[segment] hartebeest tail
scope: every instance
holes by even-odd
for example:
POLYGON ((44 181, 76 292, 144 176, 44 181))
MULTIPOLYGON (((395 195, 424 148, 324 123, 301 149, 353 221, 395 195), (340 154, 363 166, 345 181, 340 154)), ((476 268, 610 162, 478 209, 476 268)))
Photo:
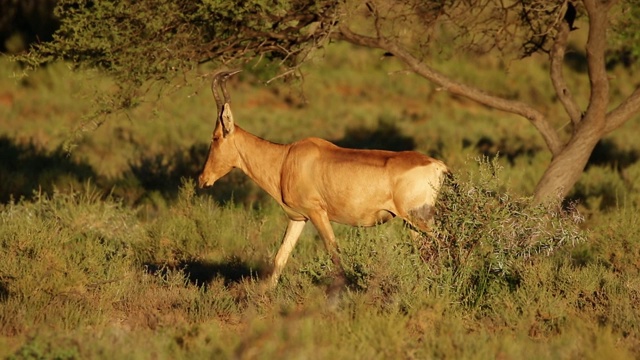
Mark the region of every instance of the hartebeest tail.
POLYGON ((216 73, 212 83, 212 89, 218 110, 208 157, 199 178, 199 187, 211 186, 233 168, 239 168, 275 199, 281 206, 289 218, 289 223, 274 262, 273 271, 268 281, 271 286, 275 286, 291 252, 296 244, 305 224, 309 221, 316 227, 335 266, 336 276, 332 288, 342 287, 345 280, 331 221, 356 226, 372 226, 383 223, 395 217, 400 217, 415 230, 430 233, 436 199, 445 175, 448 171, 447 167, 440 161, 414 151, 397 152, 378 150, 359 150, 342 148, 320 138, 307 138, 291 144, 275 144, 248 133, 235 124, 230 105, 230 99, 225 86, 226 79, 238 71, 216 73), (220 81, 224 102, 217 92, 218 81, 220 81))

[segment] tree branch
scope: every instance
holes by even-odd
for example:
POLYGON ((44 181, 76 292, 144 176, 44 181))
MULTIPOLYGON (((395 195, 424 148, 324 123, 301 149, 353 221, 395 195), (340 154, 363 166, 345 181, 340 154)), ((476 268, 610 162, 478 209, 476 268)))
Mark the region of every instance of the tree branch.
POLYGON ((606 112, 609 100, 609 82, 606 70, 605 50, 607 47, 606 39, 607 25, 607 16, 608 4, 602 4, 597 0, 583 0, 589 19, 589 30, 586 51, 588 71, 591 92, 590 96, 589 105, 585 114, 585 118, 589 118, 590 121, 595 121, 599 127, 604 127, 605 123, 606 112))
POLYGON ((618 3, 618 0, 610 0, 606 1, 602 1, 603 5, 606 9, 607 12, 615 5, 618 3))
POLYGON ((609 133, 623 125, 626 121, 630 119, 640 111, 640 87, 637 87, 635 91, 614 109, 607 113, 606 118, 605 133, 609 133))
POLYGON ((475 87, 457 82, 433 69, 419 60, 396 42, 389 41, 384 38, 376 38, 355 33, 345 26, 341 26, 336 34, 339 39, 347 41, 357 45, 381 49, 390 52, 411 68, 414 72, 430 81, 439 85, 452 94, 463 96, 482 104, 507 112, 519 115, 529 120, 540 133, 552 154, 556 155, 562 150, 563 145, 556 131, 549 123, 541 112, 522 102, 504 99, 487 93, 475 87))
POLYGON ((582 113, 568 87, 564 78, 563 68, 563 64, 570 28, 570 24, 565 21, 559 21, 556 26, 557 34, 549 55, 550 61, 550 75, 552 83, 558 97, 574 126, 575 130, 582 117, 582 113))

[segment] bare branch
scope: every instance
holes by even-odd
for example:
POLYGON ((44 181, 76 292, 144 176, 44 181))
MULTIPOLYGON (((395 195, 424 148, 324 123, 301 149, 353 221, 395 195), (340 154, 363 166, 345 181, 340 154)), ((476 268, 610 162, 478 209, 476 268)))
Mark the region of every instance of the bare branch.
POLYGON ((341 39, 358 45, 381 49, 390 52, 406 64, 412 71, 434 83, 439 85, 444 89, 453 94, 463 96, 482 104, 507 112, 519 115, 529 120, 532 124, 539 131, 552 154, 556 155, 562 150, 563 145, 556 131, 541 112, 522 102, 506 99, 489 94, 475 87, 460 83, 440 73, 422 62, 397 43, 383 38, 376 38, 355 33, 345 26, 341 26, 336 36, 341 39))
POLYGON ((276 80, 280 78, 288 76, 294 73, 294 72, 299 69, 296 67, 292 67, 294 68, 289 68, 289 69, 273 77, 265 82, 266 86, 267 85, 276 80))
POLYGON ((609 133, 623 125, 627 121, 630 119, 640 111, 640 87, 637 87, 635 91, 614 109, 609 112, 606 117, 605 133, 609 133))
POLYGON ((564 107, 574 126, 574 131, 582 117, 581 112, 564 79, 563 64, 568 37, 570 30, 570 24, 565 21, 561 21, 556 24, 557 33, 549 56, 550 60, 550 75, 553 86, 560 101, 564 107))

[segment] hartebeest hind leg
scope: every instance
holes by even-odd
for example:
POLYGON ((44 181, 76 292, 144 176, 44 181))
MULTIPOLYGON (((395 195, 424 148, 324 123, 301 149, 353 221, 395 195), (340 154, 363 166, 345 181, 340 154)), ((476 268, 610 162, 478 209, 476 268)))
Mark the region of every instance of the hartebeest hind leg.
POLYGON ((412 232, 412 236, 415 240, 421 233, 435 239, 435 235, 433 232, 435 209, 434 207, 428 204, 421 205, 421 207, 408 211, 406 215, 401 216, 412 232))
POLYGON ((435 208, 426 204, 419 208, 409 212, 409 215, 403 219, 405 223, 411 231, 411 237, 415 245, 419 246, 421 256, 427 256, 423 259, 427 260, 432 258, 438 254, 441 244, 439 239, 433 231, 435 222, 434 220, 435 208))

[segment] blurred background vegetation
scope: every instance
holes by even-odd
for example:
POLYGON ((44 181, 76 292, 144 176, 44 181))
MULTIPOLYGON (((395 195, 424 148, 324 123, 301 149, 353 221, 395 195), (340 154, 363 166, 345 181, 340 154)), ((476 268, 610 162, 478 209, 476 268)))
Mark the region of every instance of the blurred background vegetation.
MULTIPOLYGON (((598 144, 581 179, 569 197, 581 213, 560 214, 551 229, 535 227, 549 214, 529 213, 522 207, 551 158, 542 140, 527 120, 493 110, 447 93, 405 70, 399 63, 379 51, 335 42, 317 52, 302 68, 304 77, 263 83, 275 74, 269 63, 251 64, 229 83, 237 123, 250 132, 275 142, 290 142, 308 136, 320 136, 344 146, 398 150, 415 149, 444 160, 459 175, 466 197, 448 193, 439 224, 448 244, 414 243, 399 223, 367 230, 335 226, 351 285, 342 306, 333 313, 325 310, 323 287, 331 265, 314 230, 307 228, 285 271, 282 285, 272 294, 262 294, 256 281, 268 269, 287 221, 271 199, 240 173, 230 174, 209 191, 195 190, 193 181, 204 161, 216 113, 207 77, 214 69, 205 64, 192 73, 189 85, 177 80, 164 95, 103 117, 91 117, 95 100, 118 86, 100 71, 71 71, 68 62, 54 62, 22 78, 23 67, 3 55, 0 64, 0 356, 14 358, 178 358, 207 357, 230 358, 395 358, 568 358, 637 357, 640 352, 640 262, 640 202, 640 117, 634 118, 598 144)), ((553 97, 543 59, 535 56, 509 64, 507 74, 494 56, 444 56, 437 67, 496 91, 507 88, 512 96, 544 108, 547 113, 563 111, 553 97)), ((28 18, 48 7, 47 2, 27 2, 8 31, 3 10, 0 26, 5 51, 16 51, 35 38, 47 38, 28 18)), ((626 93, 640 81, 634 67, 611 63, 612 91, 626 93)), ((577 46, 572 49, 572 72, 584 72, 584 52, 577 46)))
MULTIPOLYGON (((102 124, 101 119, 88 119, 95 98, 113 86, 112 81, 98 72, 71 72, 64 63, 54 63, 19 80, 20 66, 3 57, 0 100, 0 115, 4 125, 0 135, 1 166, 0 199, 6 203, 9 199, 30 198, 34 191, 50 192, 76 186, 90 179, 107 192, 112 192, 129 204, 156 207, 175 197, 181 177, 194 178, 204 162, 216 108, 205 80, 196 79, 193 86, 179 87, 162 98, 146 102, 133 109, 108 115, 110 120, 102 124)), ((531 194, 550 157, 540 136, 526 120, 483 107, 467 100, 446 94, 414 75, 403 73, 395 60, 376 56, 375 51, 338 43, 328 47, 318 59, 306 66, 304 80, 263 84, 259 68, 246 71, 230 84, 239 124, 251 132, 275 142, 289 142, 308 136, 319 136, 348 147, 400 150, 415 149, 444 160, 455 170, 477 156, 497 156, 505 167, 504 178, 520 194, 531 194)), ((570 195, 588 212, 611 209, 623 203, 637 204, 640 151, 634 141, 639 127, 637 118, 601 141, 592 155, 585 173, 570 195)), ((472 75, 499 89, 506 84, 518 97, 534 103, 551 87, 535 57, 512 64, 508 74, 491 78, 499 69, 472 75)), ((249 203, 265 197, 243 176, 232 174, 212 190, 218 200, 227 201, 235 188, 235 201, 249 203)), ((464 74, 468 61, 459 58, 441 63, 443 67, 464 74)), ((620 65, 613 71, 617 79, 634 79, 632 70, 620 65)), ((493 58, 474 59, 475 66, 490 67, 493 58)), ((203 77, 212 70, 204 65, 197 74, 203 77)), ((562 111, 554 102, 547 112, 562 111)))
POLYGON ((50 41, 54 32, 59 26, 59 21, 54 15, 54 8, 58 0, 26 0, 22 1, 8 0, 1 0, 0 5, 2 11, 0 14, 0 52, 5 53, 18 53, 26 50, 30 44, 40 41, 50 41))

